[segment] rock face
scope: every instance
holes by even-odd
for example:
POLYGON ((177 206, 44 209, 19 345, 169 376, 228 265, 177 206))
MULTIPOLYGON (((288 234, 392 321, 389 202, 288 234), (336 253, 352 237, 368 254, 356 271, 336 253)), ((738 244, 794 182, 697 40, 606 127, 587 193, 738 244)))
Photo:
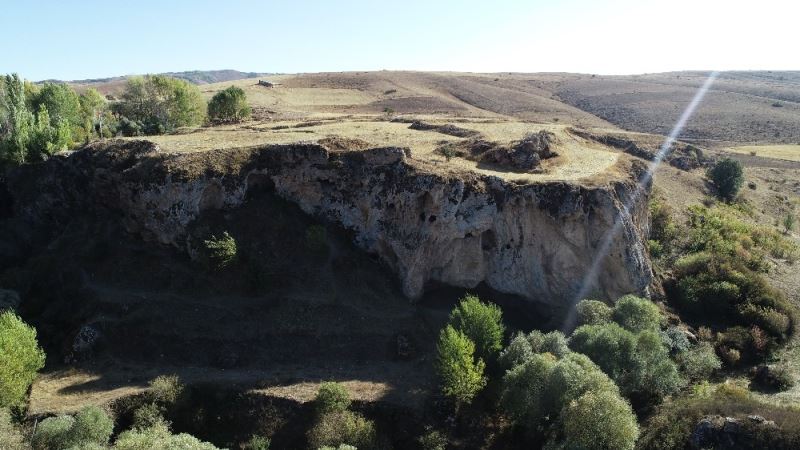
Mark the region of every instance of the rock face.
POLYGON ((306 212, 353 231, 356 245, 378 255, 399 277, 405 295, 417 299, 432 280, 460 287, 473 287, 482 282, 497 290, 557 305, 578 293, 606 234, 620 222, 589 293, 611 298, 627 293, 646 294, 651 280, 651 266, 642 240, 647 223, 645 194, 626 208, 643 168, 634 163, 628 176, 590 186, 562 181, 520 185, 471 172, 445 176, 411 159, 407 149, 385 148, 335 153, 315 144, 274 145, 265 147, 173 155, 161 154, 155 145, 141 141, 112 142, 83 149, 72 156, 13 172, 8 180, 8 191, 14 193, 14 221, 30 224, 53 218, 89 201, 120 212, 125 228, 145 238, 195 252, 186 236, 187 226, 206 210, 238 207, 252 191, 269 190, 297 204, 306 212))

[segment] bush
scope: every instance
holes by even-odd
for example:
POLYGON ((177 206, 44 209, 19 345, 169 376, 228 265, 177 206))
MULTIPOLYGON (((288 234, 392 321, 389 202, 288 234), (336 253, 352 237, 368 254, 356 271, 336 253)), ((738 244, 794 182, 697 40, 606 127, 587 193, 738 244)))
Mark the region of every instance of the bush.
POLYGON ((24 435, 12 422, 11 414, 6 408, 0 408, 0 447, 4 450, 23 450, 27 448, 24 435))
POLYGON ((46 418, 39 423, 32 437, 32 445, 35 450, 57 450, 66 449, 79 443, 72 441, 71 431, 75 423, 75 418, 69 415, 63 415, 59 416, 46 418))
POLYGON ((344 444, 353 446, 360 450, 366 450, 377 448, 378 444, 375 426, 373 422, 356 413, 349 411, 339 411, 326 414, 320 417, 308 433, 308 440, 310 448, 318 448, 327 446, 334 447, 344 444))
POLYGON ((735 198, 739 191, 744 181, 743 170, 742 165, 737 161, 729 158, 725 158, 716 163, 708 172, 708 176, 715 187, 718 196, 724 200, 729 201, 735 198))
POLYGON ((469 403, 473 398, 486 384, 486 379, 483 374, 485 367, 483 360, 475 358, 475 345, 465 334, 448 325, 441 331, 437 351, 437 370, 441 381, 443 394, 454 399, 457 406, 464 403, 469 403))
POLYGON ((672 218, 672 211, 668 204, 655 199, 650 202, 650 239, 662 246, 662 250, 678 237, 679 232, 677 227, 672 218))
POLYGON ((506 372, 502 380, 500 403, 504 410, 518 423, 531 428, 535 428, 537 424, 548 412, 544 399, 545 386, 556 361, 554 356, 546 354, 534 354, 528 360, 506 372))
POLYGON ((177 375, 160 375, 149 382, 149 393, 152 399, 156 402, 163 405, 175 405, 181 398, 185 391, 185 386, 177 375))
POLYGON ((510 370, 528 360, 533 354, 531 345, 526 336, 522 333, 517 333, 511 340, 509 344, 500 354, 498 358, 499 366, 504 370, 510 370))
POLYGON ((477 296, 466 295, 451 313, 449 323, 456 329, 468 337, 475 345, 477 355, 485 361, 493 360, 502 348, 502 341, 505 328, 502 322, 502 312, 498 306, 491 303, 484 303, 477 296))
POLYGON ((231 123, 238 122, 249 117, 251 113, 251 109, 247 102, 245 92, 240 88, 235 86, 231 86, 217 93, 213 96, 208 105, 208 111, 209 119, 215 122, 226 122, 231 123))
POLYGON ((588 391, 576 400, 567 405, 561 415, 563 435, 563 444, 558 447, 568 449, 609 449, 632 450, 639 436, 639 428, 635 417, 629 404, 610 390, 588 391))
POLYGON ((751 380, 754 385, 762 390, 773 391, 784 391, 790 389, 795 385, 795 381, 789 369, 786 365, 781 364, 779 365, 761 365, 753 369, 751 375, 751 380))
POLYGON ((133 414, 133 428, 142 429, 147 429, 159 424, 165 424, 167 423, 164 417, 164 408, 155 403, 147 403, 136 409, 133 414))
POLYGON ((542 333, 538 330, 533 330, 527 337, 528 340, 534 353, 549 353, 557 357, 563 356, 569 352, 567 340, 563 333, 559 331, 553 331, 546 333, 542 333))
POLYGON ((544 395, 544 402, 546 406, 547 415, 556 415, 564 407, 575 401, 581 396, 588 392, 608 391, 619 397, 619 389, 609 377, 594 363, 584 355, 571 352, 555 364, 545 382, 544 395))
POLYGON ((446 436, 442 433, 436 430, 431 430, 429 429, 426 433, 419 437, 418 442, 422 450, 445 450, 447 446, 448 441, 446 436))
POLYGON ((655 330, 659 328, 662 318, 659 308, 649 300, 630 295, 627 295, 617 300, 612 313, 613 320, 623 327, 633 332, 637 332, 647 330, 655 330))
POLYGON ((10 311, 0 312, 0 408, 20 405, 24 400, 28 389, 40 369, 44 366, 45 356, 37 341, 36 330, 22 321, 17 315, 10 311))
POLYGON ((349 394, 345 387, 338 383, 334 382, 325 382, 321 384, 315 399, 315 405, 316 409, 319 414, 324 414, 332 412, 339 412, 347 410, 351 402, 349 394))
POLYGON ((692 381, 696 381, 708 379, 715 371, 721 369, 721 361, 717 355, 712 345, 707 342, 701 342, 696 346, 688 350, 678 353, 676 359, 683 373, 692 381))
POLYGON ((112 434, 114 425, 113 421, 102 409, 90 406, 83 409, 75 416, 65 415, 47 418, 38 425, 32 439, 33 447, 38 450, 58 450, 67 449, 72 447, 83 448, 91 446, 103 446, 107 444, 112 434))
POLYGON ((117 439, 113 448, 115 450, 141 450, 164 449, 197 450, 220 450, 210 443, 203 442, 192 436, 187 434, 183 434, 173 435, 165 424, 159 424, 150 428, 144 429, 134 429, 121 433, 117 439))
POLYGON ((576 309, 579 325, 596 325, 606 323, 610 321, 612 316, 612 309, 602 301, 585 299, 587 300, 582 300, 576 305, 576 309))
POLYGON ((160 75, 141 77, 133 77, 129 78, 122 96, 122 101, 116 105, 116 113, 133 121, 143 124, 143 132, 147 134, 158 134, 172 131, 180 127, 201 125, 205 117, 207 106, 205 100, 197 87, 185 81, 160 75))
POLYGON ((217 270, 221 270, 229 266, 235 262, 238 252, 238 248, 236 240, 225 231, 220 239, 213 235, 210 239, 204 241, 207 258, 211 267, 217 270))
POLYGON ((683 384, 676 366, 669 357, 669 351, 656 331, 650 330, 634 333, 621 327, 615 323, 601 325, 585 325, 576 329, 570 340, 570 346, 573 350, 586 355, 604 371, 620 388, 627 397, 633 396, 650 400, 658 400, 665 395, 676 392, 683 384))
POLYGON ((662 341, 670 351, 673 354, 684 352, 690 349, 691 345, 685 332, 677 327, 670 327, 660 333, 662 341))
POLYGON ((263 436, 257 435, 253 435, 244 445, 244 450, 269 450, 271 446, 271 439, 263 436))

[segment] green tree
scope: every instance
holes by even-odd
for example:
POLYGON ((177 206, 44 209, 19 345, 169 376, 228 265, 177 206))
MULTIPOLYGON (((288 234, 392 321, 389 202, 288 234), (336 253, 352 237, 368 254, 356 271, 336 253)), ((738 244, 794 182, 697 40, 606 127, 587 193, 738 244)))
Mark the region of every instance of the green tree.
POLYGON ((552 371, 556 361, 555 357, 550 354, 534 354, 524 362, 507 371, 502 380, 500 403, 505 411, 518 423, 534 428, 541 418, 547 415, 548 410, 544 398, 545 388, 549 376, 552 371))
POLYGON ((334 382, 322 382, 315 399, 315 406, 318 414, 325 414, 331 412, 347 410, 351 402, 349 393, 345 387, 338 383, 334 382))
POLYGON ((661 315, 659 308, 654 303, 647 299, 640 298, 632 295, 627 295, 617 300, 613 309, 612 316, 613 320, 630 331, 635 332, 647 330, 656 330, 660 327, 661 315))
POLYGON ((735 160, 728 158, 724 158, 718 162, 708 171, 708 175, 712 183, 715 187, 718 196, 724 200, 729 201, 734 199, 738 193, 744 181, 743 170, 741 163, 735 160))
POLYGON ((606 323, 611 321, 612 313, 612 309, 602 301, 585 299, 580 301, 576 306, 576 312, 578 319, 578 323, 581 325, 594 325, 606 323))
POLYGON ((477 355, 485 361, 493 360, 502 348, 502 341, 505 328, 502 322, 502 312, 498 306, 491 303, 484 303, 477 296, 466 295, 459 303, 451 313, 449 322, 453 327, 466 335, 475 345, 477 355))
POLYGON ((208 105, 208 113, 210 121, 219 122, 238 122, 249 117, 251 113, 251 109, 247 102, 245 91, 240 88, 235 86, 230 86, 214 95, 208 105))
POLYGON ((336 411, 321 416, 308 432, 308 441, 311 448, 330 447, 336 447, 342 445, 351 445, 361 450, 367 450, 379 448, 376 431, 374 423, 357 413, 350 411, 336 411))
POLYGON ((142 450, 161 449, 170 450, 174 449, 187 450, 220 450, 210 443, 203 442, 192 436, 187 434, 183 434, 173 435, 167 425, 162 422, 152 427, 145 429, 134 429, 121 433, 117 439, 113 448, 115 450, 142 450))
POLYGON ((145 133, 150 134, 159 134, 170 131, 180 127, 201 125, 205 117, 207 108, 206 103, 197 87, 183 80, 157 75, 142 77, 133 77, 128 80, 124 91, 121 97, 122 101, 117 107, 117 112, 129 120, 143 124, 145 133))
POLYGON ((38 344, 36 336, 36 330, 22 321, 17 315, 10 311, 0 312, 0 407, 18 406, 24 399, 27 391, 40 369, 44 366, 45 356, 38 344))
POLYGON ((639 435, 639 428, 635 416, 632 411, 630 404, 611 391, 605 390, 587 392, 566 406, 561 414, 563 443, 557 447, 567 449, 630 450, 634 448, 639 435))
POLYGON ((26 103, 26 95, 25 82, 16 74, 4 76, 0 95, 0 142, 0 162, 4 165, 18 165, 27 162, 28 148, 33 130, 34 118, 26 103))
POLYGON ((102 137, 103 128, 106 126, 106 114, 108 110, 108 104, 105 97, 94 89, 90 88, 80 95, 80 101, 81 111, 86 130, 91 135, 93 131, 98 132, 98 137, 102 137))
POLYGON ((437 349, 438 354, 437 367, 442 385, 442 390, 445 395, 454 399, 457 407, 465 403, 469 403, 474 397, 487 383, 484 374, 485 365, 482 359, 475 359, 475 344, 462 332, 448 324, 441 332, 437 349))

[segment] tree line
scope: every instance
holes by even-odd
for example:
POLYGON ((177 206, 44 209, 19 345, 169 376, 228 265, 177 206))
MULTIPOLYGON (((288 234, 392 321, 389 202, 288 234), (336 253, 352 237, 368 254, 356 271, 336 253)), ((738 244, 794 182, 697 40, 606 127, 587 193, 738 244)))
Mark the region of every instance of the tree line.
POLYGON ((15 73, 0 77, 0 167, 42 161, 59 152, 72 149, 95 139, 119 136, 137 136, 169 133, 181 127, 192 127, 206 124, 238 122, 249 117, 251 110, 247 103, 245 92, 241 88, 233 86, 219 92, 207 103, 197 86, 182 80, 160 75, 137 76, 129 78, 119 100, 104 96, 92 87, 79 94, 69 84, 49 82, 38 84, 25 80, 15 73))

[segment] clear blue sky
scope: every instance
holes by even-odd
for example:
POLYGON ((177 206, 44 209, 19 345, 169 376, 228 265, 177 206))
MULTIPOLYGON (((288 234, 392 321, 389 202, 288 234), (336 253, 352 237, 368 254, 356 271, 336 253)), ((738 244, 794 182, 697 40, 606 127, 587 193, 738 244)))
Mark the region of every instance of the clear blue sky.
POLYGON ((798 20, 800 9, 794 0, 765 0, 741 2, 734 0, 563 0, 555 1, 523 0, 289 1, 244 0, 202 1, 32 1, 0 0, 0 27, 4 42, 0 63, 0 73, 17 72, 29 79, 78 79, 130 74, 201 69, 229 69, 270 72, 310 72, 395 69, 473 71, 559 71, 618 74, 694 69, 748 69, 800 70, 798 20))

